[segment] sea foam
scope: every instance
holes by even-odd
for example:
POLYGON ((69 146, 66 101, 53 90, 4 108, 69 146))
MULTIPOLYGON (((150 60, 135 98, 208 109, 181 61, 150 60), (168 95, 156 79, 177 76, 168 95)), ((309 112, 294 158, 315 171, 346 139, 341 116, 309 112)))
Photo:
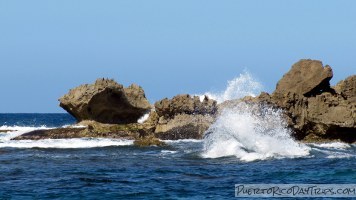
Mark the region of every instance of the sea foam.
POLYGON ((31 131, 43 129, 51 129, 45 126, 37 127, 6 126, 1 126, 0 130, 10 130, 10 132, 0 134, 0 148, 12 147, 13 148, 90 148, 99 147, 116 146, 120 146, 133 145, 133 140, 128 140, 105 138, 82 138, 60 139, 52 139, 30 140, 11 140, 11 139, 31 131))
POLYGON ((303 144, 296 142, 291 136, 291 131, 287 128, 282 116, 282 112, 267 106, 261 105, 253 105, 244 103, 240 103, 235 107, 231 109, 223 111, 214 124, 210 127, 205 136, 204 141, 204 150, 201 156, 208 158, 215 158, 229 156, 235 156, 241 160, 245 161, 262 160, 270 158, 288 158, 301 157, 309 155, 310 148, 303 144))
POLYGON ((351 148, 351 145, 346 143, 338 142, 332 142, 330 143, 323 143, 317 144, 315 143, 311 143, 312 146, 324 148, 339 149, 344 149, 351 148))
POLYGON ((40 129, 51 129, 45 126, 36 127, 32 127, 14 126, 9 126, 3 125, 5 126, 0 126, 0 130, 6 130, 10 132, 2 133, 0 135, 0 142, 8 141, 16 137, 28 132, 40 129))
POLYGON ((103 138, 75 138, 71 139, 54 139, 32 140, 13 140, 2 143, 0 141, 0 148, 8 147, 17 148, 93 148, 97 147, 118 146, 123 146, 132 145, 134 141, 130 140, 111 139, 103 138))

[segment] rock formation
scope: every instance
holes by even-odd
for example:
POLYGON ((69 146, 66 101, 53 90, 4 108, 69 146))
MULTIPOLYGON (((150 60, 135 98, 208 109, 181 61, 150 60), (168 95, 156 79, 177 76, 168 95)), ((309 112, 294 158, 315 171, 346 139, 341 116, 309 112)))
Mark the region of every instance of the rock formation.
POLYGON ((293 65, 290 71, 284 75, 282 79, 277 83, 276 89, 274 93, 278 93, 282 94, 289 93, 293 93, 308 96, 314 95, 330 89, 329 80, 333 77, 333 73, 331 67, 327 65, 327 66, 323 67, 322 62, 315 60, 311 60, 301 60, 293 65))
POLYGON ((286 73, 278 83, 275 90, 271 95, 264 92, 256 97, 245 97, 241 99, 227 101, 220 104, 206 96, 202 99, 196 96, 184 95, 178 95, 170 99, 166 98, 155 103, 153 111, 145 96, 143 89, 135 84, 125 88, 112 80, 104 79, 98 79, 95 84, 83 85, 73 89, 67 94, 60 98, 60 105, 71 114, 86 127, 80 129, 64 128, 34 131, 20 136, 14 139, 74 138, 79 137, 102 137, 136 139, 135 144, 140 146, 153 145, 164 145, 156 138, 173 140, 180 139, 201 139, 204 133, 224 109, 232 108, 242 102, 257 104, 256 109, 263 105, 271 106, 277 109, 282 109, 288 125, 293 131, 295 139, 311 142, 338 140, 349 142, 356 142, 356 75, 351 76, 340 82, 332 88, 329 82, 333 75, 331 67, 322 65, 321 61, 313 60, 300 60, 286 73), (141 124, 136 121, 144 114, 150 112, 148 120, 141 124))
POLYGON ((150 121, 156 121, 156 124, 154 132, 155 136, 162 139, 168 139, 172 140, 177 139, 201 139, 204 133, 214 121, 214 115, 217 109, 216 101, 212 100, 205 96, 205 98, 200 101, 200 97, 187 95, 178 95, 170 99, 164 99, 155 103, 155 113, 150 116, 150 121))
POLYGON ((12 139, 13 140, 34 140, 47 139, 49 138, 54 139, 73 138, 78 138, 85 137, 84 133, 83 135, 82 133, 84 129, 85 128, 60 128, 56 129, 50 129, 36 130, 23 134, 12 139))
POLYGON ((350 102, 356 102, 356 75, 351 75, 353 76, 350 76, 344 80, 339 82, 334 88, 338 94, 339 94, 346 100, 350 102))
POLYGON ((157 138, 152 135, 147 135, 149 136, 141 137, 139 138, 134 141, 134 145, 141 147, 152 146, 164 146, 165 144, 165 143, 161 141, 157 138))
POLYGON ((300 140, 311 141, 341 140, 347 142, 356 142, 356 136, 356 76, 354 75, 337 84, 334 88, 330 87, 329 81, 332 76, 332 70, 329 66, 323 67, 321 61, 311 60, 301 60, 293 65, 291 70, 278 82, 276 89, 271 96, 265 92, 255 98, 247 97, 242 100, 257 103, 263 102, 282 109, 286 111, 286 117, 290 128, 294 129, 295 137, 300 140))
POLYGON ((60 98, 60 106, 73 116, 79 121, 86 120, 92 120, 103 123, 121 124, 132 123, 136 122, 142 115, 150 111, 151 106, 146 98, 143 90, 140 86, 133 84, 126 88, 112 80, 106 79, 99 79, 93 84, 85 84, 70 90, 69 93, 60 98))

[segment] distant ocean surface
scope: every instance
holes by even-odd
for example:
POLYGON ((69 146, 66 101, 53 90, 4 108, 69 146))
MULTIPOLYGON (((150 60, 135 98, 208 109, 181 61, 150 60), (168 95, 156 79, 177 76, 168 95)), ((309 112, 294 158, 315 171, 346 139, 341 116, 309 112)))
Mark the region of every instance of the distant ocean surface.
POLYGON ((44 128, 62 127, 76 122, 69 114, 0 114, 0 130, 14 130, 8 133, 0 133, 0 199, 202 199, 206 198, 215 199, 234 199, 234 185, 238 183, 297 183, 328 184, 355 183, 356 177, 356 146, 342 143, 318 144, 309 144, 305 146, 309 153, 285 154, 277 153, 269 155, 268 151, 264 153, 257 149, 253 152, 243 153, 234 146, 235 151, 229 152, 225 147, 230 146, 222 141, 223 145, 220 150, 229 154, 220 155, 219 149, 209 148, 211 144, 205 140, 200 141, 196 140, 166 141, 168 145, 164 147, 153 147, 139 148, 132 145, 132 141, 127 141, 111 139, 72 139, 28 141, 11 141, 10 139, 27 131, 44 128))

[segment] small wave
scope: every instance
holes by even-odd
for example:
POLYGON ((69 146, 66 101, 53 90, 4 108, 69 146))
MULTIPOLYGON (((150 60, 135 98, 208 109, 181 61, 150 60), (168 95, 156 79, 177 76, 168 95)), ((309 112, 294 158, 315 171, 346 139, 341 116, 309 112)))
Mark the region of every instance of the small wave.
POLYGON ((309 144, 316 147, 325 148, 340 149, 344 149, 351 148, 351 145, 346 143, 338 142, 333 142, 329 143, 319 143, 321 144, 313 143, 309 144))
POLYGON ((202 141, 203 140, 195 139, 181 139, 177 140, 162 140, 163 142, 170 143, 201 143, 202 141))
POLYGON ((97 147, 120 146, 126 146, 131 145, 133 144, 133 140, 110 139, 104 138, 75 138, 71 139, 54 139, 32 140, 12 140, 4 142, 0 142, 0 148, 10 147, 13 148, 93 148, 97 147))
POLYGON ((177 151, 163 150, 161 152, 162 155, 173 154, 177 153, 177 151))
POLYGON ((333 159, 338 159, 349 158, 356 157, 356 155, 348 153, 338 152, 332 152, 330 156, 329 154, 326 158, 333 159))
POLYGON ((62 126, 62 128, 85 128, 88 126, 84 125, 66 125, 62 126))
POLYGON ((319 149, 318 147, 314 148, 311 148, 315 151, 322 153, 323 157, 325 157, 331 159, 335 159, 340 158, 338 159, 347 158, 356 157, 356 155, 354 153, 348 152, 343 149, 331 149, 327 150, 323 149, 319 149))
POLYGON ((4 130, 17 131, 25 131, 39 129, 46 129, 55 128, 53 127, 48 127, 44 125, 35 127, 29 126, 12 126, 2 125, 4 126, 0 126, 0 130, 4 130))
POLYGON ((0 130, 9 130, 11 131, 6 133, 0 134, 0 142, 9 141, 13 138, 14 138, 23 134, 26 133, 36 130, 43 129, 52 129, 52 126, 51 128, 46 126, 32 127, 14 126, 7 126, 5 125, 0 127, 0 130))
POLYGON ((336 159, 349 158, 356 157, 355 151, 351 148, 355 145, 353 145, 340 142, 333 142, 329 143, 323 143, 319 144, 313 143, 307 144, 311 146, 314 151, 321 153, 321 156, 324 157, 331 159, 336 159))

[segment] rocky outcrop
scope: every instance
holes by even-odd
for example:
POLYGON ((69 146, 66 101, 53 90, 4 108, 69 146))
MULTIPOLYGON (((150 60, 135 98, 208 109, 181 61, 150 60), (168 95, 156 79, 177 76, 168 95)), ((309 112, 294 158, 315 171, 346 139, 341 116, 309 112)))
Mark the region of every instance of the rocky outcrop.
POLYGON ((216 111, 216 101, 210 99, 206 96, 204 96, 204 100, 200 101, 200 97, 196 96, 191 96, 187 94, 183 95, 178 95, 169 100, 169 99, 166 98, 162 100, 155 103, 155 111, 157 112, 158 116, 161 116, 167 118, 171 118, 178 114, 182 114, 195 115, 199 114, 203 115, 207 115, 207 114, 211 115, 215 113, 216 111))
POLYGON ((309 142, 333 140, 339 140, 347 142, 356 142, 356 92, 355 88, 356 80, 355 75, 350 77, 339 83, 333 88, 330 87, 329 81, 332 76, 331 66, 323 67, 321 61, 309 60, 301 60, 292 66, 292 68, 278 83, 276 89, 271 96, 265 92, 256 98, 247 97, 242 100, 250 102, 257 103, 263 102, 284 110, 290 128, 294 129, 294 135, 297 139, 309 142))
POLYGON ((80 138, 114 138, 121 139, 134 140, 134 145, 142 147, 149 146, 162 146, 166 144, 154 136, 151 131, 145 127, 150 125, 148 124, 140 124, 136 123, 130 124, 104 124, 93 121, 83 121, 78 125, 85 126, 81 128, 75 127, 48 129, 37 130, 29 132, 14 138, 11 140, 29 140, 52 139, 57 139, 80 138))
POLYGON ((87 127, 79 128, 63 128, 49 129, 37 130, 29 132, 14 138, 11 140, 28 140, 51 139, 56 139, 79 138, 85 138, 83 137, 92 138, 109 138, 128 139, 132 140, 139 137, 141 128, 136 124, 118 125, 120 124, 103 124, 96 122, 89 122, 87 127))
POLYGON ((84 128, 60 128, 56 129, 49 129, 37 130, 26 133, 12 139, 13 140, 31 140, 50 139, 48 138, 53 139, 74 138, 78 138, 85 137, 85 133, 84 135, 83 132, 84 128))
POLYGON ((140 86, 133 84, 126 88, 112 80, 106 79, 99 79, 93 84, 85 84, 70 90, 69 93, 60 98, 60 106, 73 116, 79 121, 86 120, 92 120, 103 123, 120 124, 135 123, 144 114, 150 111, 151 106, 146 98, 143 90, 140 86))
POLYGON ((350 76, 344 80, 339 82, 334 88, 338 94, 339 94, 346 100, 350 102, 356 102, 356 75, 352 75, 354 76, 350 76))
POLYGON ((200 97, 187 95, 178 95, 170 99, 164 99, 155 103, 155 113, 150 116, 150 121, 155 121, 156 124, 154 132, 155 136, 161 139, 168 139, 172 140, 179 139, 201 139, 204 133, 214 121, 214 116, 217 110, 217 105, 216 101, 212 100, 205 96, 201 101, 200 97))
POLYGON ((150 136, 141 137, 137 139, 134 141, 134 145, 141 147, 152 146, 163 146, 166 144, 160 140, 152 135, 148 135, 150 136))
POLYGON ((0 130, 0 133, 6 133, 11 132, 16 130, 0 130))
POLYGON ((311 60, 301 60, 293 65, 290 71, 284 75, 282 79, 277 83, 276 89, 274 93, 281 93, 279 94, 292 93, 299 94, 305 96, 310 96, 321 93, 324 91, 330 91, 330 87, 329 80, 333 77, 333 73, 331 67, 327 65, 323 68, 322 62, 317 60, 311 60))

